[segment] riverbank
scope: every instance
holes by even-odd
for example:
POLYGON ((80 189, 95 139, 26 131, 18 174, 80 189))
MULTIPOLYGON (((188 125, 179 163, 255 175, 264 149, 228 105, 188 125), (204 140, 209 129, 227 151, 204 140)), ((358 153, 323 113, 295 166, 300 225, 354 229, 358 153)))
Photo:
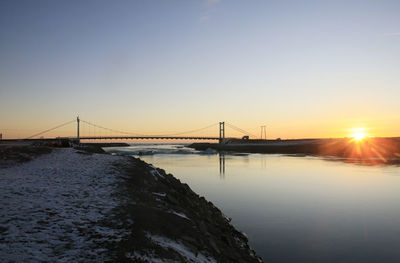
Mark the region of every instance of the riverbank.
POLYGON ((85 143, 81 143, 81 145, 86 146, 103 147, 126 147, 131 145, 127 143, 113 143, 109 142, 103 143, 87 143, 83 142, 85 143))
MULTIPOLYGON (((46 261, 75 262, 79 261, 92 262, 262 262, 249 247, 246 236, 236 230, 218 208, 192 191, 188 185, 182 183, 171 175, 136 158, 97 153, 93 150, 65 148, 63 149, 35 147, 39 154, 29 154, 29 160, 11 161, 3 158, 1 162, 6 168, 0 170, 0 200, 1 204, 0 241, 0 253, 4 260, 29 262, 46 261)), ((12 151, 14 156, 27 156, 25 152, 15 147, 12 151)))
POLYGON ((361 141, 357 141, 353 139, 346 138, 336 139, 316 139, 265 141, 264 143, 247 141, 236 141, 224 144, 210 143, 193 143, 187 147, 202 151, 209 149, 220 151, 248 153, 288 154, 323 156, 337 157, 347 159, 369 160, 373 162, 384 163, 400 163, 400 138, 395 137, 393 138, 368 138, 361 141))

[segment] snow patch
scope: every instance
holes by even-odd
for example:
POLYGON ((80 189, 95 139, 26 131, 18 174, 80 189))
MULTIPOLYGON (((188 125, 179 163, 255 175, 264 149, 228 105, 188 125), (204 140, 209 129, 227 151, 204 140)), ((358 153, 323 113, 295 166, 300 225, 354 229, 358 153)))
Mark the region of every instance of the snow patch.
POLYGON ((137 252, 134 252, 132 253, 129 252, 125 254, 125 257, 130 259, 132 260, 139 259, 143 261, 154 263, 177 263, 179 262, 168 260, 166 261, 162 259, 158 258, 157 258, 153 255, 144 255, 137 252))
POLYGON ((158 172, 157 168, 156 168, 152 165, 149 166, 154 169, 149 172, 155 177, 157 176, 162 178, 164 179, 165 177, 158 172))
POLYGON ((173 210, 168 210, 168 213, 171 213, 183 218, 188 219, 186 220, 191 220, 183 213, 177 212, 173 210))
POLYGON ((231 218, 227 216, 223 213, 221 213, 224 218, 229 222, 233 221, 232 220, 231 218))
POLYGON ((210 257, 206 257, 206 256, 200 253, 195 254, 182 244, 170 239, 164 237, 148 234, 146 235, 155 243, 165 248, 171 249, 175 251, 188 260, 188 262, 197 263, 215 263, 217 262, 214 258, 210 257))
POLYGON ((89 262, 107 261, 109 256, 105 253, 104 242, 118 242, 124 235, 125 229, 115 229, 101 226, 100 221, 118 205, 117 197, 113 195, 121 178, 119 172, 111 168, 116 161, 120 163, 127 158, 101 154, 84 155, 76 153, 74 149, 54 149, 51 154, 43 155, 29 162, 16 166, 0 170, 0 226, 2 230, 0 241, 0 255, 5 262, 13 261, 20 262, 76 262, 80 261, 89 262))
POLYGON ((154 195, 161 197, 165 197, 166 195, 166 193, 163 193, 153 192, 154 195))

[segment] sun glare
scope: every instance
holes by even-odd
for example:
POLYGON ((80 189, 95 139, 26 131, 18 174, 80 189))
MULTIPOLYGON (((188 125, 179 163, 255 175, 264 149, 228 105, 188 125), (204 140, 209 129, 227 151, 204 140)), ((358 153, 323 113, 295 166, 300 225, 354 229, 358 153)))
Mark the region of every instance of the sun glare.
POLYGON ((353 134, 353 137, 355 141, 359 141, 363 140, 366 136, 366 134, 362 132, 358 132, 358 133, 353 134))
POLYGON ((358 142, 361 141, 367 137, 367 134, 363 131, 366 129, 362 128, 358 128, 353 130, 354 132, 351 137, 353 138, 353 140, 358 142))

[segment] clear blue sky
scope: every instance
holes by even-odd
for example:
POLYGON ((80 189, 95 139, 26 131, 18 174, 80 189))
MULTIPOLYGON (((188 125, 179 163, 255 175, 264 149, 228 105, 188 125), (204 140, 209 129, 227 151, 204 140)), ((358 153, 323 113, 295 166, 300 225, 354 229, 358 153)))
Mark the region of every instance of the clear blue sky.
POLYGON ((388 136, 400 135, 400 1, 194 1, 56 1, 11 1, 1 0, 0 5, 0 129, 22 129, 41 130, 74 118, 79 113, 83 118, 105 126, 129 131, 158 132, 188 130, 225 120, 258 134, 260 125, 267 125, 271 137, 324 137, 345 136, 348 129, 365 126, 373 135, 388 136))

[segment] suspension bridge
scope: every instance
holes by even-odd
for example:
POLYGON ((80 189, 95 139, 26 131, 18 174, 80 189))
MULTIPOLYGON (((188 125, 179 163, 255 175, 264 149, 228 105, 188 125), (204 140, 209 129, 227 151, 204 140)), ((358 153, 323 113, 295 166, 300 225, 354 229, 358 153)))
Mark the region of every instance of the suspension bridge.
POLYGON ((215 140, 221 143, 229 139, 240 139, 244 138, 248 140, 249 136, 256 137, 256 136, 248 132, 229 123, 225 122, 214 123, 197 129, 174 133, 175 134, 143 134, 118 130, 105 127, 99 125, 79 118, 79 116, 75 119, 34 134, 21 140, 46 140, 67 139, 71 141, 79 142, 82 140, 86 141, 101 140, 177 140, 198 140, 209 141, 215 140), (72 125, 74 122, 76 126, 76 136, 59 137, 44 137, 44 135, 51 133, 68 125, 72 125), (233 137, 226 137, 226 127, 228 127, 237 133, 242 134, 242 137, 237 138, 233 137), (218 136, 211 136, 199 135, 202 131, 209 130, 218 131, 218 136), (82 125, 86 125, 86 133, 82 135, 82 125))

